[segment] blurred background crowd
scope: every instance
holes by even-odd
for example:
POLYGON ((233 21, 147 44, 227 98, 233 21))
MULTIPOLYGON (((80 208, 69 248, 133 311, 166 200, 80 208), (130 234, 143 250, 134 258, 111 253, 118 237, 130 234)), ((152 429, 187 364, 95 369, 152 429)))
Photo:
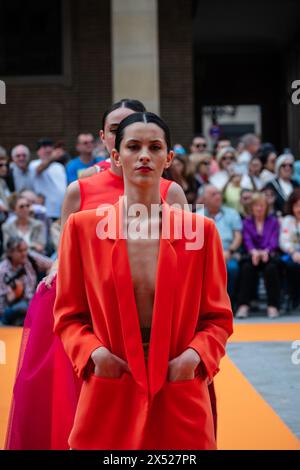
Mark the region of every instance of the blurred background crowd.
MULTIPOLYGON (((174 145, 175 156, 171 166, 164 176, 180 184, 193 211, 203 210, 196 205, 204 203, 204 214, 215 221, 223 246, 228 278, 228 291, 236 317, 245 318, 256 309, 261 310, 270 318, 299 307, 300 301, 300 189, 300 161, 295 160, 289 149, 284 149, 281 153, 270 143, 263 143, 256 134, 245 134, 234 144, 225 136, 219 136, 214 140, 199 134, 194 136, 188 149, 179 144, 174 145)), ((20 144, 8 150, 0 145, 0 247, 2 259, 0 263, 0 321, 4 324, 22 324, 30 301, 38 283, 48 271, 56 258, 60 232, 60 218, 63 199, 68 184, 81 177, 83 170, 100 163, 105 172, 109 167, 109 158, 101 141, 88 132, 77 135, 76 156, 71 157, 63 142, 55 142, 47 138, 40 138, 34 150, 20 144)))

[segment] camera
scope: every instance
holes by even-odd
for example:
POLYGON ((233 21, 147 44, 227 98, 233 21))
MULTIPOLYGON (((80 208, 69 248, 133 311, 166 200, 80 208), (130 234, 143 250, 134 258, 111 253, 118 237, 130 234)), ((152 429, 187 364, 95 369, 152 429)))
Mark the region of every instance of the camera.
POLYGON ((20 267, 16 272, 11 275, 9 275, 6 273, 3 278, 4 281, 6 285, 10 285, 13 289, 16 287, 15 281, 23 275, 26 274, 25 268, 24 267, 20 267))

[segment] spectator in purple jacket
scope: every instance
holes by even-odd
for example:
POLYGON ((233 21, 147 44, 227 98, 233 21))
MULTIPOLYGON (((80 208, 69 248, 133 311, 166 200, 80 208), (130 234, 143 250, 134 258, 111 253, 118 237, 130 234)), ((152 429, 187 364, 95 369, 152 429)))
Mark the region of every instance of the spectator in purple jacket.
POLYGON ((248 255, 242 263, 241 267, 240 290, 239 288, 238 303, 239 307, 236 314, 236 318, 247 318, 251 299, 257 285, 259 271, 263 273, 267 294, 268 302, 267 313, 269 318, 276 318, 279 314, 279 306, 280 286, 279 267, 275 256, 279 246, 279 223, 276 217, 268 214, 268 203, 265 194, 261 193, 254 193, 252 199, 250 209, 251 215, 243 220, 243 241, 245 249, 248 255))

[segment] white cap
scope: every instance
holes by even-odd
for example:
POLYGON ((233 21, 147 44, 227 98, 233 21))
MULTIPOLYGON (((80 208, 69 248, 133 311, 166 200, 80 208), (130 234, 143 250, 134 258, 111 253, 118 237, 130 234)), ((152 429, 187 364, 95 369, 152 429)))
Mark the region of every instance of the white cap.
POLYGON ((288 154, 282 154, 277 157, 275 164, 275 169, 277 176, 279 173, 280 168, 285 162, 292 163, 293 165, 295 158, 294 160, 294 155, 286 153, 288 154))

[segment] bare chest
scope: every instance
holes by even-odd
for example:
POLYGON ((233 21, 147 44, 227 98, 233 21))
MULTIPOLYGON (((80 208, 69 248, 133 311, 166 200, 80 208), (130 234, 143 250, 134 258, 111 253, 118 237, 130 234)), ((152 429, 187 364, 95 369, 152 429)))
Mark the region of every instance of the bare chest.
POLYGON ((135 296, 136 304, 140 320, 141 326, 151 326, 155 290, 157 267, 159 248, 159 240, 154 240, 148 239, 146 240, 127 240, 127 246, 130 268, 133 287, 135 296))

